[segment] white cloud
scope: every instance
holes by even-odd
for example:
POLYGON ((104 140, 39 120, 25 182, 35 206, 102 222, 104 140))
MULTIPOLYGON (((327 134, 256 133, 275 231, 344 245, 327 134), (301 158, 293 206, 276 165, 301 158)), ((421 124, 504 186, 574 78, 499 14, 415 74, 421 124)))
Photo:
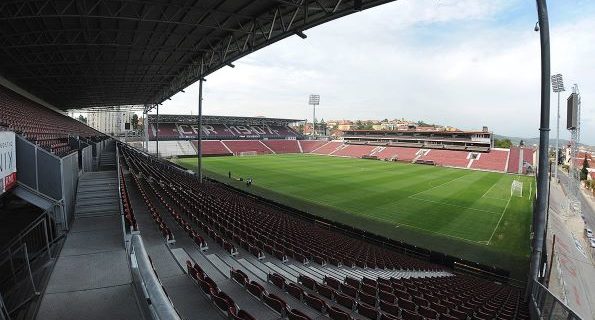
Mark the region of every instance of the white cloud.
MULTIPOLYGON (((539 123, 539 34, 532 30, 535 19, 534 4, 519 8, 519 1, 466 0, 462 1, 404 0, 350 16, 308 31, 308 39, 289 38, 238 61, 235 69, 225 68, 210 76, 205 84, 205 114, 260 115, 280 117, 310 118, 311 110, 307 105, 307 95, 313 92, 321 93, 321 105, 316 114, 326 119, 343 118, 377 119, 399 117, 453 125, 465 129, 475 129, 487 124, 496 133, 528 137, 537 136, 539 123), (510 9, 530 11, 505 26, 499 19, 510 9)), ((573 81, 580 83, 584 102, 593 97, 594 84, 589 75, 595 74, 595 40, 591 31, 595 26, 595 18, 579 17, 579 22, 565 21, 552 27, 552 71, 565 73, 568 89, 573 81)), ((194 85, 165 104, 163 113, 196 113, 197 89, 194 85)), ((593 112, 583 103, 584 132, 593 132, 595 117, 593 112)), ((595 145, 595 137, 582 134, 585 140, 595 145)), ((552 115, 552 127, 555 128, 555 119, 552 115)))

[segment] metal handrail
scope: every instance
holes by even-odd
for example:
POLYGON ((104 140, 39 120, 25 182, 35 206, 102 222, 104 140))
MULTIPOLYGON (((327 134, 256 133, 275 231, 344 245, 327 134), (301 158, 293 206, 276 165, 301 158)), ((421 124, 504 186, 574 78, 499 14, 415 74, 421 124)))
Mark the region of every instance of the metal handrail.
POLYGON ((534 316, 537 319, 550 320, 554 319, 577 320, 581 320, 582 318, 566 304, 556 297, 551 291, 536 280, 532 280, 532 288, 530 296, 530 306, 534 316))
MULTIPOLYGON (((41 215, 28 225, 25 229, 15 236, 13 240, 12 240, 1 249, 0 250, 0 256, 4 255, 12 247, 17 244, 25 238, 32 231, 41 224, 46 224, 44 229, 46 233, 46 244, 48 244, 45 249, 49 250, 49 239, 48 226, 46 221, 50 220, 51 216, 49 214, 49 209, 46 209, 41 215)), ((54 208, 57 204, 55 202, 50 209, 54 208)))
POLYGON ((131 266, 133 270, 133 275, 138 275, 145 294, 147 299, 146 300, 153 319, 163 319, 180 320, 181 318, 178 313, 173 304, 165 292, 161 283, 157 276, 144 246, 142 238, 140 234, 133 234, 131 240, 131 249, 130 258, 132 262, 131 266))

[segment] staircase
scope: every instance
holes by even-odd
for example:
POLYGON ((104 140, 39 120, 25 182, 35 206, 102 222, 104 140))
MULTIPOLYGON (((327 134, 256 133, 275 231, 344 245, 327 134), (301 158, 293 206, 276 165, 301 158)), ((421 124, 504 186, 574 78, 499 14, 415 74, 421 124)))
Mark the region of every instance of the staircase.
POLYGON ((101 154, 99 160, 99 169, 100 171, 111 170, 115 170, 116 168, 115 149, 115 143, 112 141, 106 145, 106 147, 101 154))
MULTIPOLYGON (((82 217, 93 217, 100 216, 119 215, 119 200, 116 171, 99 171, 95 172, 89 172, 82 175, 79 181, 75 211, 75 219, 82 217)), ((106 153, 104 152, 101 157, 103 162, 103 158, 106 153)), ((109 166, 104 163, 100 166, 109 166)))

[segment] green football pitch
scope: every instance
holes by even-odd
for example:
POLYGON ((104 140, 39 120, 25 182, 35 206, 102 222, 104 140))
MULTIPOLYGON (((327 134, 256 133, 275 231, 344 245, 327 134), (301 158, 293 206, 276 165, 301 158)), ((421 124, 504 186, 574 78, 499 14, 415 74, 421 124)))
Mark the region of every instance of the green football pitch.
MULTIPOLYGON (((462 255, 471 258, 481 257, 482 252, 502 252, 510 256, 527 257, 529 250, 529 227, 535 187, 533 177, 520 176, 498 173, 403 163, 326 156, 288 154, 238 157, 212 157, 202 159, 207 176, 211 173, 217 179, 241 187, 245 190, 322 217, 394 239, 425 246, 439 247, 450 254, 459 254, 463 251, 476 251, 474 255, 462 255), (511 196, 511 186, 514 179, 523 182, 522 197, 511 196), (236 180, 240 177, 252 177, 254 182, 250 188, 236 180), (228 179, 227 175, 231 171, 234 179, 228 179)), ((189 169, 196 169, 196 158, 183 158, 175 161, 189 169)))

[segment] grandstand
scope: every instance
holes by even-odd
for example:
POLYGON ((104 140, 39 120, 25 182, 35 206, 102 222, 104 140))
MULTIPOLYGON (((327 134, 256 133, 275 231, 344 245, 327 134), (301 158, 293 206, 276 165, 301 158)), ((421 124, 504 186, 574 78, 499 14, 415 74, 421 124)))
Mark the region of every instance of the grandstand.
MULTIPOLYGON (((239 117, 217 116, 202 116, 202 132, 204 140, 227 140, 250 139, 295 139, 301 135, 289 126, 295 124, 303 122, 303 120, 291 119, 279 119, 259 117, 239 117)), ((149 140, 174 140, 179 139, 183 140, 192 139, 196 139, 198 135, 198 117, 185 115, 159 115, 159 123, 157 126, 157 115, 148 114, 149 125, 148 136, 149 140)))
MULTIPOLYGON (((507 152, 486 146, 487 132, 472 137, 448 136, 418 138, 377 136, 371 132, 353 132, 343 141, 306 140, 290 126, 302 120, 246 117, 202 116, 202 84, 211 74, 248 54, 291 36, 306 38, 304 31, 335 19, 389 2, 382 0, 311 1, 199 1, 190 3, 154 1, 25 1, 0 2, 2 49, 0 53, 0 152, 2 156, 0 206, 0 320, 125 319, 237 319, 345 320, 537 319, 545 308, 568 312, 568 320, 577 318, 541 284, 542 278, 511 279, 507 270, 370 233, 355 226, 346 226, 203 176, 162 158, 173 156, 191 156, 201 148, 205 155, 228 156, 214 159, 256 159, 296 153, 303 159, 317 158, 418 169, 441 170, 451 176, 472 171, 388 162, 396 161, 515 173, 527 172, 535 157, 534 149, 516 147, 507 152), (108 110, 121 106, 144 108, 147 141, 129 145, 65 115, 71 110, 108 110), (200 82, 199 116, 159 115, 159 105, 194 82, 200 82), (357 160, 363 156, 387 161, 357 160), (158 114, 147 116, 155 108, 158 114)), ((511 176, 489 172, 471 172, 488 176, 511 176)), ((477 244, 479 254, 487 252, 484 244, 477 244)), ((390 201, 390 189, 379 200, 390 201)), ((332 181, 344 186, 337 174, 332 181)), ((391 226, 392 233, 407 232, 391 226)))
MULTIPOLYGON (((412 162, 423 164, 479 170, 525 174, 532 171, 536 161, 535 150, 523 147, 514 147, 509 150, 492 148, 492 135, 485 127, 483 131, 425 131, 407 130, 387 131, 365 130, 347 130, 342 140, 331 141, 321 140, 304 140, 303 136, 291 128, 304 120, 255 117, 204 116, 202 130, 202 156, 213 156, 260 154, 309 153, 343 157, 368 158, 392 161, 412 162)), ((198 149, 197 115, 159 115, 159 125, 157 125, 157 115, 149 115, 148 134, 144 145, 139 142, 131 142, 133 146, 155 154, 159 143, 159 155, 164 157, 197 155, 198 149)))
POLYGON ((432 149, 442 149, 463 150, 485 152, 490 150, 492 146, 492 133, 488 131, 486 126, 483 131, 465 131, 428 130, 424 130, 414 129, 385 131, 379 130, 350 130, 344 131, 344 140, 349 143, 364 143, 382 146, 390 146, 413 147, 432 149))

